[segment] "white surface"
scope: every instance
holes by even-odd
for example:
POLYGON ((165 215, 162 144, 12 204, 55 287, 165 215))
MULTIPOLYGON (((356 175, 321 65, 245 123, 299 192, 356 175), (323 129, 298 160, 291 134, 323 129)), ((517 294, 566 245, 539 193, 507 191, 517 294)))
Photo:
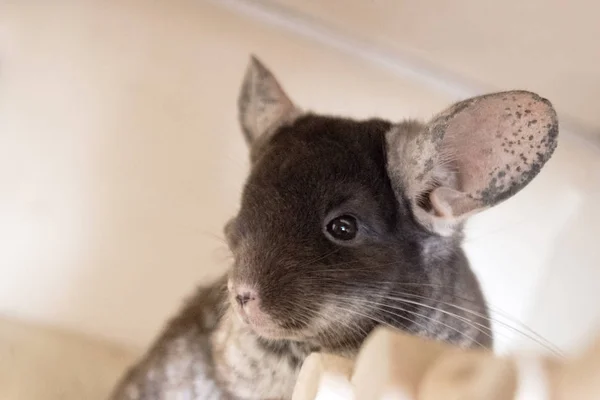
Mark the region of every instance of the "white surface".
MULTIPOLYGON (((274 70, 299 105, 321 111, 364 117, 378 115, 397 120, 406 117, 427 117, 447 105, 449 97, 325 47, 240 17, 215 5, 195 0, 145 2, 141 0, 61 0, 50 3, 32 1, 0 2, 0 300, 0 313, 47 323, 128 344, 145 345, 196 283, 215 275, 227 265, 227 253, 219 239, 222 224, 235 212, 239 191, 246 172, 246 149, 237 125, 235 102, 249 52, 254 52, 274 70)), ((600 258, 595 240, 600 230, 600 162, 597 151, 580 141, 563 138, 555 157, 536 181, 516 198, 478 217, 471 226, 467 249, 493 305, 529 325, 562 347, 574 348, 580 345, 600 316, 600 258)), ((518 337, 505 330, 500 334, 501 348, 519 344, 518 337)))
MULTIPOLYGON (((567 350, 581 348, 600 327, 600 253, 596 245, 600 224, 600 212, 596 206, 600 201, 600 159, 598 151, 573 138, 563 137, 555 156, 536 180, 517 197, 479 216, 472 221, 465 246, 469 256, 481 278, 486 292, 492 304, 520 320, 554 344, 567 350)), ((530 347, 533 343, 510 329, 499 327, 500 340, 518 339, 511 345, 530 347)))

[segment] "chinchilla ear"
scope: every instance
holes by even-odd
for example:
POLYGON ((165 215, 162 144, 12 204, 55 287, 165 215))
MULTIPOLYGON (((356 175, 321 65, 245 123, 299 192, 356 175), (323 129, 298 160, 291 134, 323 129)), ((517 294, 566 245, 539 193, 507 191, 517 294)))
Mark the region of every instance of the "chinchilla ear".
POLYGON ((260 139, 262 141, 284 124, 292 122, 298 115, 299 111, 286 94, 274 76, 254 55, 249 62, 238 100, 238 110, 240 123, 247 143, 251 145, 260 139))
POLYGON ((470 215, 500 203, 515 194, 533 179, 552 155, 557 145, 558 123, 556 112, 549 101, 533 93, 525 91, 509 91, 476 97, 457 103, 436 116, 428 124, 402 123, 395 126, 386 134, 387 157, 387 170, 397 196, 408 199, 419 222, 429 229, 443 235, 449 235, 470 215))

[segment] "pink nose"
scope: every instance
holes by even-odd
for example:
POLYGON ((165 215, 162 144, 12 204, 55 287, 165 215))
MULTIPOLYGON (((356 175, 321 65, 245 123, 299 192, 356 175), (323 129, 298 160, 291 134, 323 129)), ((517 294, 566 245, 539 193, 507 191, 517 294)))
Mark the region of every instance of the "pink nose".
POLYGON ((235 298, 238 304, 242 307, 246 306, 250 302, 256 301, 258 296, 255 291, 247 287, 243 286, 236 287, 236 294, 235 298))

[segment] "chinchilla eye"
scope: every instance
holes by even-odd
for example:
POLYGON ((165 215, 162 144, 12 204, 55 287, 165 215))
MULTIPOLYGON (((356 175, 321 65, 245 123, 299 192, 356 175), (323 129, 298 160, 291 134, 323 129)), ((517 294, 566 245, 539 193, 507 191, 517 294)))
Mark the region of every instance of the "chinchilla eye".
POLYGON ((334 239, 342 241, 346 241, 351 240, 355 238, 358 232, 358 225, 355 217, 347 215, 343 215, 333 219, 328 223, 326 228, 329 235, 331 235, 334 239))

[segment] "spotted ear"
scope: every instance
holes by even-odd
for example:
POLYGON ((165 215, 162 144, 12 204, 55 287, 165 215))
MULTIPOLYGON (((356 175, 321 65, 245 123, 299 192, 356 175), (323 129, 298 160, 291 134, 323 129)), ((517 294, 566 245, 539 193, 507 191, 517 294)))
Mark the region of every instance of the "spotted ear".
POLYGON ((298 114, 298 110, 286 94, 274 76, 256 57, 252 56, 245 75, 238 101, 239 120, 247 142, 250 144, 271 134, 280 126, 293 120, 298 114))
POLYGON ((426 125, 411 123, 399 124, 386 134, 388 160, 387 169, 397 195, 409 200, 416 217, 427 228, 441 234, 449 234, 469 215, 500 203, 515 194, 532 180, 552 155, 557 145, 558 123, 556 112, 550 102, 533 93, 524 91, 510 91, 480 96, 457 103, 435 117, 426 125))

